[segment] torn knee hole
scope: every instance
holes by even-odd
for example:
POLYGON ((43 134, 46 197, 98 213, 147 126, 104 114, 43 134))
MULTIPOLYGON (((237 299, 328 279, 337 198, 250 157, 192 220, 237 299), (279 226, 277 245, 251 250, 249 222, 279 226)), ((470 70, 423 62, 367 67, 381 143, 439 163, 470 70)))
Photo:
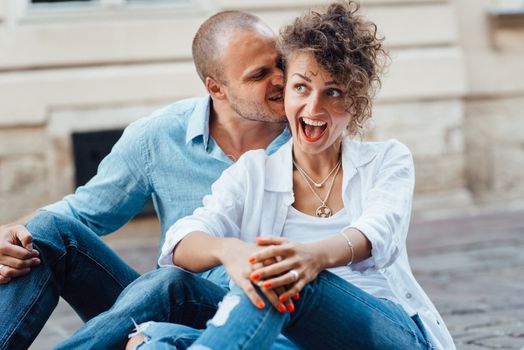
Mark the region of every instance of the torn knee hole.
POLYGON ((240 296, 231 294, 229 294, 224 297, 223 301, 219 304, 219 307, 214 317, 210 320, 210 324, 216 327, 219 327, 224 325, 229 317, 230 314, 233 310, 240 302, 240 296))
POLYGON ((132 320, 135 327, 134 331, 128 335, 129 340, 128 345, 125 349, 131 349, 135 350, 139 348, 142 344, 146 343, 151 339, 147 335, 143 333, 153 322, 151 321, 146 322, 139 324, 138 324, 133 320, 132 320))

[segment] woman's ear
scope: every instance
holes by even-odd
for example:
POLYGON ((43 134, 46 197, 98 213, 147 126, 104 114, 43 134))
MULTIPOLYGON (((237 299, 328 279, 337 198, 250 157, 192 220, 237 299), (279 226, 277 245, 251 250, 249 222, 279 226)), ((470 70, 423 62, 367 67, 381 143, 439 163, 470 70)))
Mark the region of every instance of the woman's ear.
POLYGON ((223 99, 226 97, 224 91, 224 85, 220 82, 211 77, 206 77, 205 81, 205 85, 206 89, 211 96, 215 99, 223 99))

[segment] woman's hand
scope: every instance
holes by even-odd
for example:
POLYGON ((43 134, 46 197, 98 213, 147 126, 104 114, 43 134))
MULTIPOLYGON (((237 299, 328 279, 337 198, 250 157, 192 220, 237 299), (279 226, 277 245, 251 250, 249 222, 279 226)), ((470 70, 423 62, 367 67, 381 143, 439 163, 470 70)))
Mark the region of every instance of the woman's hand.
POLYGON ((297 299, 300 292, 306 284, 314 280, 319 273, 325 269, 325 265, 323 257, 315 250, 313 244, 304 244, 291 241, 281 237, 257 237, 257 244, 265 247, 251 256, 252 268, 251 278, 256 275, 258 281, 262 281, 263 290, 271 290, 288 286, 287 290, 279 295, 280 302, 288 301, 292 297, 297 299), (262 266, 258 263, 269 260, 274 262, 262 266))
MULTIPOLYGON (((251 265, 248 260, 263 248, 254 244, 231 238, 225 238, 220 260, 229 275, 241 289, 242 288, 254 305, 261 309, 265 307, 265 303, 257 292, 253 283, 260 285, 257 280, 252 278, 254 276, 251 269, 251 265)), ((260 289, 275 308, 281 312, 288 310, 295 310, 291 301, 281 302, 277 293, 283 293, 286 289, 268 289, 260 287, 260 289)), ((272 258, 262 260, 256 265, 261 267, 276 262, 272 258)))

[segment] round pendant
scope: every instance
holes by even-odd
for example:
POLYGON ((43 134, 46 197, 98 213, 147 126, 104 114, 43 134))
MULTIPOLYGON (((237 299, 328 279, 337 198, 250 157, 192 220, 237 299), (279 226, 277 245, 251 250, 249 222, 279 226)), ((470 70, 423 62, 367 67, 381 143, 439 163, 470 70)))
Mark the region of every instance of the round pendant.
POLYGON ((332 216, 332 210, 328 207, 324 205, 322 205, 316 209, 316 213, 317 217, 327 218, 332 216))

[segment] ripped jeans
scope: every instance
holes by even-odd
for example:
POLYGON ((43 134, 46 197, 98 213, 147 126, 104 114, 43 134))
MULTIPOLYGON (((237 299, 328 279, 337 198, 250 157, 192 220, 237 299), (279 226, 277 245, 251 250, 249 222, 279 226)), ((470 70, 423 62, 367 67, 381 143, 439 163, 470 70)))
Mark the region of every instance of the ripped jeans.
POLYGON ((168 344, 169 332, 176 331, 180 337, 171 346, 182 344, 184 348, 191 344, 190 350, 269 349, 275 346, 275 341, 281 332, 291 340, 301 349, 373 349, 402 350, 433 349, 427 338, 423 324, 417 315, 411 317, 397 304, 387 300, 377 298, 354 286, 330 272, 325 271, 303 289, 299 300, 295 301, 296 311, 292 313, 281 313, 269 306, 262 310, 257 309, 243 292, 234 290, 225 297, 217 313, 207 324, 207 329, 203 331, 180 326, 171 329, 165 324, 150 325, 144 332, 149 341, 139 346, 138 350, 155 349, 164 349, 161 345, 168 344))
MULTIPOLYGON (((206 327, 206 322, 215 315, 219 303, 228 291, 227 275, 223 267, 218 267, 203 274, 199 275, 188 272, 175 267, 164 267, 143 275, 130 284, 120 295, 114 305, 107 311, 92 319, 81 327, 73 336, 57 346, 56 349, 123 349, 128 341, 128 335, 133 332, 137 323, 145 336, 160 325, 165 325, 165 336, 157 342, 155 349, 167 348, 185 349, 197 338, 199 333, 188 340, 186 329, 197 331, 206 327), (147 327, 149 321, 155 321, 151 327, 147 327)), ((276 349, 283 350, 292 350, 297 348, 290 342, 280 335, 279 344, 285 344, 276 349)))
MULTIPOLYGON (((137 333, 144 335, 146 340, 141 344, 136 347, 136 350, 167 350, 178 349, 176 350, 188 349, 198 338, 203 332, 203 330, 177 324, 161 322, 147 322, 139 326, 139 331, 137 333)), ((298 348, 289 340, 282 335, 279 335, 271 347, 271 350, 298 350, 298 348)))

